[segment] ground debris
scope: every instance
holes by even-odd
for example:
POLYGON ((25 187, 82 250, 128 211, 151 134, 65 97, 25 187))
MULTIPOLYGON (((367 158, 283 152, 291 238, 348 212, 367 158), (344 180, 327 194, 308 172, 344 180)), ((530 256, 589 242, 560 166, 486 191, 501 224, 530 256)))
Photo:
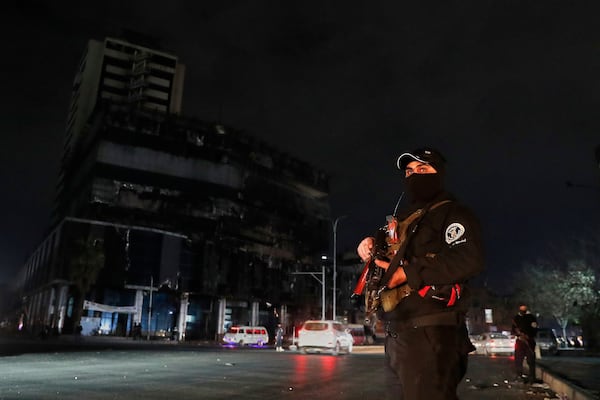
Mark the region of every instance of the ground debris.
POLYGON ((488 381, 473 382, 470 378, 465 381, 471 384, 466 387, 472 391, 501 390, 518 391, 527 395, 528 398, 548 400, 555 399, 565 400, 551 390, 548 384, 544 383, 540 383, 528 384, 518 380, 514 381, 509 381, 508 379, 504 379, 498 382, 488 381))

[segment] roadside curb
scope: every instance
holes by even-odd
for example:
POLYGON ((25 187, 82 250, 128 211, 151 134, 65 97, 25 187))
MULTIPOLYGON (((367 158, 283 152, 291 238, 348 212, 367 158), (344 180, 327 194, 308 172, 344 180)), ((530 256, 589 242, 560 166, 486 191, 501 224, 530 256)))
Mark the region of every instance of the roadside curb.
POLYGON ((562 395, 565 399, 572 400, 596 400, 599 398, 586 390, 571 382, 559 376, 546 367, 536 366, 536 376, 540 378, 544 382, 556 393, 562 395))

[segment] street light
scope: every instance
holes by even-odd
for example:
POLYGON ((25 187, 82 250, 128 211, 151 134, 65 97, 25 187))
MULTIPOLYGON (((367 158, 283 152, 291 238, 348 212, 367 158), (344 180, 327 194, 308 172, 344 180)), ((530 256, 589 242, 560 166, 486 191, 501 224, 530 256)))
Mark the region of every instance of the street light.
POLYGON ((333 223, 333 290, 332 288, 333 294, 333 312, 332 310, 333 318, 331 319, 336 320, 336 293, 337 271, 337 228, 338 222, 342 219, 348 217, 344 214, 343 216, 337 217, 333 223))
POLYGON ((293 272, 292 274, 298 275, 305 274, 311 275, 314 278, 321 284, 322 288, 322 310, 321 319, 325 321, 325 267, 323 264, 321 273, 313 272, 293 272), (317 278, 317 274, 321 274, 321 279, 317 278))

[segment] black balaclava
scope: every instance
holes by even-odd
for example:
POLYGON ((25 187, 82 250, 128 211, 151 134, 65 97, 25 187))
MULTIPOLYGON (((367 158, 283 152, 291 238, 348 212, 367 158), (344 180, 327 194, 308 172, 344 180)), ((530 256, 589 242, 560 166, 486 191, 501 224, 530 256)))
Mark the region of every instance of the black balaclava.
POLYGON ((430 174, 420 174, 414 173, 405 179, 406 190, 412 203, 427 203, 431 201, 444 190, 442 175, 438 173, 430 174))

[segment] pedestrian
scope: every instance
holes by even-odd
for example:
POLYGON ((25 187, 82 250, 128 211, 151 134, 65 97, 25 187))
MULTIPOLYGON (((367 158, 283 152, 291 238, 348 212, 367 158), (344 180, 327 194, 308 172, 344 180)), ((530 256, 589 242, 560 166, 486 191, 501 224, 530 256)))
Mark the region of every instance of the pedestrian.
POLYGON ((515 354, 514 358, 516 375, 518 380, 522 380, 529 383, 536 383, 536 357, 535 353, 536 341, 536 336, 538 328, 536 317, 528 309, 527 305, 521 304, 518 312, 513 319, 512 326, 512 334, 516 336, 515 345, 515 354), (527 360, 528 370, 528 374, 523 374, 523 362, 525 358, 527 360))
POLYGON ((405 192, 409 195, 409 204, 401 211, 387 218, 387 226, 379 230, 374 236, 363 239, 357 249, 359 256, 369 265, 373 263, 384 272, 376 282, 378 290, 370 290, 371 282, 367 286, 367 293, 377 292, 378 316, 386 325, 385 350, 385 368, 386 398, 410 400, 418 399, 437 400, 457 399, 456 389, 466 372, 469 352, 474 350, 467 333, 465 318, 467 306, 467 281, 480 273, 483 268, 483 249, 479 221, 470 210, 444 189, 446 162, 441 153, 431 148, 423 148, 398 156, 397 167, 403 172, 405 192))
POLYGON ((134 322, 133 328, 132 331, 133 340, 141 339, 142 338, 141 323, 139 322, 134 322))
POLYGON ((284 352, 283 345, 283 341, 284 331, 280 322, 277 326, 276 333, 275 338, 276 336, 276 351, 280 352, 284 352))

